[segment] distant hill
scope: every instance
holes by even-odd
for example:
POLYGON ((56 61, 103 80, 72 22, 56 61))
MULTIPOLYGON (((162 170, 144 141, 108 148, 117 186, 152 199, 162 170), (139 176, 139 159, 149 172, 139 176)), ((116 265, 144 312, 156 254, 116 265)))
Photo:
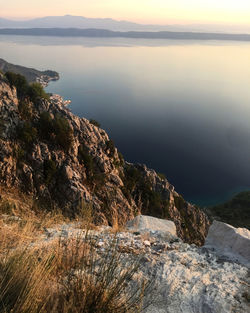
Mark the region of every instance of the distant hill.
POLYGON ((116 31, 161 31, 194 32, 209 32, 232 33, 250 33, 250 26, 224 25, 195 24, 181 25, 176 24, 160 25, 154 25, 140 24, 127 21, 119 21, 109 18, 88 18, 80 16, 64 15, 66 16, 51 16, 22 21, 11 20, 3 18, 0 18, 0 28, 75 28, 86 29, 90 28, 99 29, 104 29, 116 31))
POLYGON ((250 191, 246 191, 238 194, 232 199, 229 201, 223 204, 208 208, 207 211, 208 214, 213 216, 216 220, 219 220, 232 225, 236 227, 242 227, 250 229, 250 191))
POLYGON ((23 66, 11 64, 4 60, 0 58, 0 69, 3 73, 10 72, 14 72, 14 73, 23 75, 27 80, 29 82, 33 82, 38 81, 38 80, 46 85, 50 80, 55 80, 59 79, 59 75, 57 72, 49 70, 44 71, 40 71, 32 68, 28 68, 23 66))
POLYGON ((137 32, 133 31, 127 32, 117 32, 104 29, 95 29, 59 28, 34 28, 28 29, 24 28, 20 29, 19 28, 15 29, 9 28, 7 29, 0 29, 0 34, 11 35, 45 36, 76 37, 95 37, 112 38, 116 37, 125 38, 132 38, 155 39, 167 39, 190 40, 218 40, 241 41, 250 41, 250 34, 225 34, 215 33, 181 32, 170 32, 166 31, 158 32, 137 32))

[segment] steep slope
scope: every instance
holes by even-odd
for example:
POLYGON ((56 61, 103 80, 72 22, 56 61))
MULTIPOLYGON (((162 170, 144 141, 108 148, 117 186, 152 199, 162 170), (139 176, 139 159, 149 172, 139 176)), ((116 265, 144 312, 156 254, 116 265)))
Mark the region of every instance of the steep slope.
POLYGON ((139 212, 154 216, 171 219, 175 222, 178 236, 190 243, 203 244, 209 224, 208 218, 200 209, 188 203, 175 191, 173 186, 165 179, 158 176, 154 170, 149 169, 144 165, 136 165, 125 162, 104 130, 94 125, 86 119, 78 117, 71 113, 69 109, 57 103, 35 96, 31 96, 11 85, 4 76, 0 74, 0 182, 3 194, 5 188, 14 189, 29 194, 33 197, 35 205, 48 210, 52 210, 58 207, 67 214, 72 216, 81 210, 85 210, 86 204, 90 203, 96 222, 103 222, 103 218, 110 224, 114 223, 115 219, 124 220, 130 218, 139 212))
POLYGON ((212 216, 211 217, 224 222, 232 225, 236 227, 245 227, 249 229, 250 229, 250 191, 245 191, 240 193, 235 196, 230 200, 224 203, 207 209, 207 213, 212 216))

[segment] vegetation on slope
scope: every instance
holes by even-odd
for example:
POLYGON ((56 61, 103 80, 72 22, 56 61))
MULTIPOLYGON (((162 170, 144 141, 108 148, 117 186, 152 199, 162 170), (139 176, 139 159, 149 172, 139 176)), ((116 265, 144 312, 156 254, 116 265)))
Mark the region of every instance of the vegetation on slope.
POLYGON ((232 199, 226 203, 209 208, 208 211, 215 219, 220 220, 236 227, 245 227, 249 229, 250 229, 250 191, 246 191, 238 194, 232 199))
MULTIPOLYGON (((90 231, 81 232, 75 237, 63 239, 59 238, 52 241, 39 241, 44 228, 58 221, 61 216, 44 215, 39 217, 27 214, 18 219, 0 219, 0 313, 47 313, 95 313, 131 313, 142 312, 144 307, 143 298, 149 286, 148 282, 143 279, 139 279, 136 284, 131 284, 139 267, 139 256, 133 255, 124 256, 119 252, 115 239, 107 246, 103 247, 101 251, 97 249, 98 245, 97 239, 90 235, 90 231)), ((0 203, 0 209, 7 204, 0 203)), ((87 229, 88 225, 84 224, 87 229)))
POLYGON ((72 217, 78 213, 78 207, 82 200, 92 203, 95 217, 97 223, 102 223, 104 218, 109 225, 114 225, 114 218, 116 214, 115 223, 119 220, 123 221, 139 213, 170 219, 175 222, 179 236, 188 242, 202 244, 209 224, 205 214, 185 201, 178 201, 180 196, 162 175, 157 175, 156 171, 150 170, 145 166, 126 163, 122 156, 117 150, 113 141, 109 139, 104 130, 100 129, 95 121, 89 121, 76 117, 64 106, 47 101, 47 96, 42 87, 37 85, 30 85, 20 74, 6 73, 10 85, 16 87, 18 99, 17 100, 14 90, 9 88, 6 79, 2 81, 2 88, 1 93, 4 97, 0 100, 2 111, 5 116, 2 125, 0 120, 0 136, 3 129, 2 146, 6 145, 6 149, 0 149, 4 156, 7 152, 10 157, 6 165, 1 163, 1 180, 5 185, 14 186, 23 192, 32 194, 39 202, 39 207, 48 210, 53 210, 58 207, 68 216, 72 217), (14 115, 14 123, 9 122, 14 115), (8 94, 7 99, 4 94, 8 94))

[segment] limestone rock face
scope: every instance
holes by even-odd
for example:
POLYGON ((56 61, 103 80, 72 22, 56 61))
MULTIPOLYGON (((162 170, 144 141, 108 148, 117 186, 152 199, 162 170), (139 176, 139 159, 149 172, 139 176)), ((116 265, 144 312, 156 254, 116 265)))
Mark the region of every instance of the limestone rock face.
MULTIPOLYGON (((110 247, 110 242, 115 239, 117 243, 117 247, 124 258, 129 258, 139 254, 139 266, 133 280, 137 279, 142 280, 146 279, 152 283, 151 287, 145 293, 145 302, 151 304, 144 312, 149 313, 245 313, 249 312, 249 304, 247 297, 249 290, 250 277, 248 273, 249 269, 245 266, 241 264, 235 263, 232 259, 224 260, 219 257, 215 251, 202 247, 198 247, 192 244, 183 243, 182 240, 178 240, 165 236, 160 236, 157 231, 149 233, 145 241, 145 233, 121 232, 115 235, 106 228, 96 229, 89 232, 97 238, 96 247, 101 250, 110 247)), ((38 240, 37 244, 46 245, 57 238, 70 238, 75 237, 79 238, 79 234, 85 238, 85 234, 82 229, 78 229, 76 225, 61 225, 57 228, 47 229, 47 233, 38 240)), ((155 221, 152 225, 157 225, 155 221)))
POLYGON ((145 232, 152 232, 157 231, 163 233, 168 232, 175 236, 177 236, 176 231, 176 227, 174 223, 172 221, 160 219, 154 217, 148 216, 141 215, 137 216, 132 220, 127 223, 127 228, 132 231, 145 232))
POLYGON ((0 73, 0 187, 5 188, 14 188, 22 192, 28 193, 39 202, 39 206, 51 210, 58 207, 71 215, 81 212, 86 204, 90 205, 97 221, 111 224, 118 218, 126 222, 139 213, 170 220, 175 223, 178 236, 188 242, 200 245, 204 243, 209 224, 206 214, 196 207, 185 201, 174 189, 167 179, 162 178, 153 170, 149 169, 144 165, 127 163, 123 159, 104 130, 90 123, 87 119, 76 117, 66 106, 43 99, 39 99, 34 103, 27 99, 18 99, 15 87, 11 87, 6 80, 0 73), (72 139, 69 148, 65 149, 57 142, 55 130, 48 129, 45 138, 41 133, 41 115, 47 113, 47 120, 55 120, 58 116, 62 119, 66 120, 72 134, 72 139), (26 114, 28 108, 29 114, 26 114))
POLYGON ((216 221, 210 226, 207 238, 206 237, 205 246, 207 247, 214 248, 217 252, 219 254, 224 257, 240 261, 241 262, 250 265, 250 231, 244 228, 235 228, 231 225, 216 221))

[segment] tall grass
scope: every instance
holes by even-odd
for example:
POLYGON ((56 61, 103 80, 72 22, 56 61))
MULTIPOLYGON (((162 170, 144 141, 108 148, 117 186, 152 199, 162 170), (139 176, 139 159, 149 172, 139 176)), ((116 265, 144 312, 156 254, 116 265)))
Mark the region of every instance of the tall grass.
POLYGON ((56 313, 129 313, 142 312, 145 307, 144 298, 149 289, 150 284, 142 278, 136 280, 136 274, 140 266, 139 256, 119 253, 118 245, 114 235, 110 243, 100 247, 98 243, 98 237, 91 236, 88 231, 81 233, 74 237, 63 239, 59 238, 51 242, 44 241, 42 245, 36 237, 40 230, 36 221, 34 226, 30 221, 24 226, 10 225, 7 236, 3 236, 8 227, 0 227, 1 244, 0 257, 0 313, 43 313, 47 312, 56 313), (15 244, 9 238, 11 229, 15 234, 18 230, 19 235, 15 244))

